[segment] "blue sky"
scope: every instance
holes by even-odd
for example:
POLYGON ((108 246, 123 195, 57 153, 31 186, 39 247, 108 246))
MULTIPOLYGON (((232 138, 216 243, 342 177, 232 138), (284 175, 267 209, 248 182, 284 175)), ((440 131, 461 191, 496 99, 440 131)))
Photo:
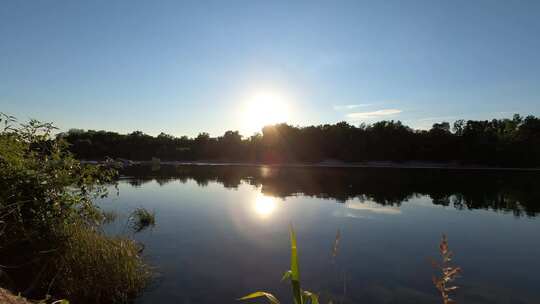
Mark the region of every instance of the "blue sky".
POLYGON ((510 116, 514 113, 540 115, 540 1, 359 1, 192 1, 20 1, 1 0, 0 8, 0 111, 15 115, 23 120, 31 118, 55 122, 60 128, 106 129, 125 133, 138 129, 150 134, 195 135, 203 130, 215 136, 238 128, 242 133, 253 132, 243 126, 245 103, 258 91, 270 92, 287 105, 289 123, 297 125, 332 123, 345 120, 355 124, 385 119, 398 119, 413 127, 425 129, 437 120, 482 119, 510 116))

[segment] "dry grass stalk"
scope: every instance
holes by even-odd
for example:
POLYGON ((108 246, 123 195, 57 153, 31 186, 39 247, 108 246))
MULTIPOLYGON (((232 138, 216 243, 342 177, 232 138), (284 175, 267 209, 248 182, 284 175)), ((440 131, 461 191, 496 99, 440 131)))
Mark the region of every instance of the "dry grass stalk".
POLYGON ((439 248, 442 259, 442 263, 440 264, 433 260, 434 267, 441 271, 440 277, 434 276, 433 278, 433 282, 435 286, 439 291, 443 300, 443 304, 449 304, 456 302, 450 298, 450 293, 456 290, 458 286, 451 284, 458 276, 461 272, 461 268, 452 265, 451 262, 453 255, 452 251, 450 251, 446 235, 443 234, 439 248))
POLYGON ((339 230, 338 228, 337 232, 332 250, 332 255, 331 262, 334 263, 338 253, 339 248, 339 244, 341 236, 340 228, 339 230))

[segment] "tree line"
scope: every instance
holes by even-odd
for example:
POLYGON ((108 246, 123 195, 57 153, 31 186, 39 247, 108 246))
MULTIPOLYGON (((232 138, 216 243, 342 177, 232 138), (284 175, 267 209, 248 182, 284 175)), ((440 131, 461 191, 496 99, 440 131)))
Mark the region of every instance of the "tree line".
POLYGON ((457 120, 452 125, 448 122, 434 123, 430 130, 415 130, 399 121, 382 121, 371 124, 352 125, 346 122, 302 127, 289 125, 284 123, 263 127, 262 132, 249 137, 244 137, 237 131, 226 131, 222 136, 212 137, 207 133, 201 133, 193 138, 185 136, 177 137, 163 133, 152 137, 138 130, 128 134, 120 134, 115 132, 73 129, 58 135, 70 144, 70 149, 79 159, 94 160, 102 160, 108 157, 135 160, 149 160, 154 157, 164 160, 193 161, 233 161, 269 163, 338 161, 349 162, 378 161, 421 161, 454 162, 461 164, 471 164, 501 166, 540 167, 540 118, 533 116, 523 117, 517 114, 513 118, 485 120, 457 120))

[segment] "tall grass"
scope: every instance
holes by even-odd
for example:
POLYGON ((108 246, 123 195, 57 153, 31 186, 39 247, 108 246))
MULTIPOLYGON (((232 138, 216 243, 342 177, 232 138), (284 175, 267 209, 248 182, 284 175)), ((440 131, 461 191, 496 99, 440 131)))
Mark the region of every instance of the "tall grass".
POLYGON ((64 238, 58 249, 58 253, 51 261, 51 269, 56 271, 50 286, 55 295, 88 303, 126 303, 140 292, 151 277, 150 269, 142 260, 140 256, 141 247, 132 240, 124 238, 106 236, 97 230, 75 225, 71 225, 64 228, 59 234, 64 238))
POLYGON ((118 218, 118 214, 114 211, 102 211, 103 218, 102 221, 103 224, 109 224, 113 222, 118 218))

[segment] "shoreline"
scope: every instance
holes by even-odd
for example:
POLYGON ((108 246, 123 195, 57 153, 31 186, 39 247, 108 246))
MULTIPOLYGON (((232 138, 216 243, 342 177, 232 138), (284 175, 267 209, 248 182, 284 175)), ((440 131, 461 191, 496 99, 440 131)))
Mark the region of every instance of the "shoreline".
MULTIPOLYGON (((444 169, 448 170, 503 171, 513 171, 540 172, 540 167, 500 167, 476 165, 463 165, 452 163, 443 163, 415 161, 398 162, 388 161, 377 161, 359 162, 351 163, 343 162, 325 161, 317 163, 271 163, 249 162, 235 162, 213 161, 134 161, 122 159, 114 162, 120 166, 143 165, 165 165, 188 166, 240 166, 271 167, 302 167, 325 168, 373 168, 396 169, 444 169)), ((81 163, 97 164, 102 163, 106 161, 85 160, 81 160, 81 163)))

